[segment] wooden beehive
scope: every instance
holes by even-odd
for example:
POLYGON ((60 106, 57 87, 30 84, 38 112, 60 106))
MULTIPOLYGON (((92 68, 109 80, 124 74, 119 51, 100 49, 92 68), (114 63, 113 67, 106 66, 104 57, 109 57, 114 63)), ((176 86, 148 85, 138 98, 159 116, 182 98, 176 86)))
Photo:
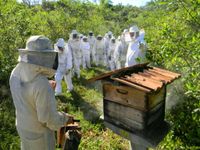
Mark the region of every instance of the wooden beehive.
POLYGON ((169 71, 155 67, 148 66, 148 64, 140 64, 130 67, 124 68, 106 73, 94 78, 90 79, 90 81, 102 80, 103 88, 103 100, 104 120, 120 127, 127 129, 131 131, 144 131, 157 126, 164 121, 165 109, 166 85, 170 83, 181 76, 179 74, 169 71))

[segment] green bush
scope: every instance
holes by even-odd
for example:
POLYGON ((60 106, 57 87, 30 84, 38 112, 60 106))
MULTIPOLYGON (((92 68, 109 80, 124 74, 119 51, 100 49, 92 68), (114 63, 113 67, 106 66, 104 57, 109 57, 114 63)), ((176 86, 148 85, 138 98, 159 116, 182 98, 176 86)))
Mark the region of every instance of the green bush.
MULTIPOLYGON (((9 90, 8 83, 10 74, 17 62, 18 53, 16 49, 25 47, 25 42, 30 35, 42 34, 50 38, 54 42, 61 37, 68 39, 71 30, 76 29, 86 35, 90 30, 94 31, 95 35, 100 34, 102 35, 109 30, 113 31, 115 36, 120 34, 123 30, 131 25, 136 24, 140 27, 145 29, 146 33, 145 38, 148 44, 148 58, 152 65, 163 67, 170 70, 181 73, 182 77, 179 79, 183 86, 183 91, 180 91, 182 96, 180 99, 181 103, 172 109, 168 114, 166 118, 172 125, 172 129, 163 142, 159 146, 160 149, 198 149, 200 145, 200 109, 200 31, 200 14, 200 2, 195 0, 158 0, 150 2, 147 6, 140 8, 129 6, 124 6, 120 5, 114 6, 108 1, 102 1, 101 5, 97 5, 87 1, 83 2, 76 0, 61 0, 54 2, 43 1, 42 5, 28 5, 11 0, 0 0, 0 69, 0 86, 9 90)), ((8 92, 1 92, 0 113, 1 124, 0 125, 0 149, 19 149, 19 140, 14 125, 14 107, 8 92)), ((87 147, 89 149, 124 149, 125 145, 115 144, 122 140, 117 138, 112 142, 112 134, 105 132, 109 135, 104 137, 98 137, 98 132, 104 134, 102 130, 98 128, 96 132, 96 125, 91 125, 92 131, 91 139, 84 139, 82 145, 83 149, 87 147), (105 143, 105 148, 100 146, 105 143), (114 143, 114 147, 108 142, 114 143)), ((94 98, 100 99, 100 94, 94 90, 87 91, 93 87, 85 87, 85 81, 78 82, 75 78, 73 83, 78 84, 76 88, 80 95, 72 95, 82 99, 83 105, 85 100, 92 104, 97 103, 89 98, 92 94, 94 98)), ((90 77, 95 73, 96 69, 88 72, 82 72, 82 76, 86 78, 90 77)), ((71 103, 72 107, 71 109, 76 112, 79 106, 77 103, 74 107, 71 103)), ((65 105, 60 103, 60 108, 65 107, 65 105)), ((86 127, 90 126, 90 122, 88 122, 86 127)), ((69 101, 73 98, 69 96, 69 101)))

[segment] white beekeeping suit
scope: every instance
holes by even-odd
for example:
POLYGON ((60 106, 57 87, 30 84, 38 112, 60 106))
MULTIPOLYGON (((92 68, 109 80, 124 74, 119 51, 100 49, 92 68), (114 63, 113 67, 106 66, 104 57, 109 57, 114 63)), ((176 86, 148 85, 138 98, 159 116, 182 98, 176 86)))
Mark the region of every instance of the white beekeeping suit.
POLYGON ((83 56, 83 60, 82 58, 83 62, 82 63, 84 70, 86 68, 90 68, 91 67, 90 60, 90 45, 88 41, 86 40, 89 39, 85 36, 84 36, 81 42, 81 48, 83 56))
POLYGON ((90 31, 88 37, 88 41, 90 45, 90 53, 92 61, 92 62, 96 64, 96 59, 95 54, 96 56, 96 52, 94 48, 94 47, 96 40, 92 31, 90 31))
POLYGON ((99 65, 105 65, 105 47, 103 39, 104 38, 100 35, 98 35, 96 41, 94 48, 97 50, 95 50, 96 52, 96 61, 97 65, 101 64, 99 65))
POLYGON ((129 43, 126 59, 125 67, 126 65, 126 67, 138 64, 138 57, 140 52, 139 47, 140 45, 139 40, 135 40, 139 37, 139 30, 137 26, 134 26, 130 28, 129 31, 132 41, 129 43))
POLYGON ((112 37, 109 45, 108 54, 108 59, 110 70, 115 70, 116 68, 114 57, 114 54, 116 46, 116 41, 114 37, 112 37))
POLYGON ((138 40, 140 44, 140 48, 139 46, 140 51, 138 56, 139 58, 140 63, 143 63, 147 61, 146 58, 147 45, 144 39, 145 33, 145 32, 143 29, 141 30, 140 31, 139 37, 135 40, 138 40))
POLYGON ((64 76, 65 83, 66 81, 68 91, 72 91, 73 89, 72 78, 71 74, 72 64, 72 55, 71 51, 68 47, 68 45, 69 44, 65 43, 64 39, 60 38, 55 45, 55 49, 57 49, 58 53, 58 67, 55 75, 56 85, 55 91, 55 95, 58 95, 62 93, 62 88, 61 83, 64 76))
POLYGON ((112 37, 112 33, 110 30, 109 32, 105 34, 104 39, 105 55, 105 64, 109 64, 109 57, 108 59, 109 55, 108 57, 109 45, 112 37))
POLYGON ((75 30, 73 30, 70 36, 70 39, 68 41, 68 46, 72 53, 73 60, 74 72, 75 74, 76 72, 77 77, 80 78, 80 66, 82 62, 82 52, 80 48, 80 40, 78 36, 78 32, 75 30))
POLYGON ((10 88, 16 111, 16 125, 18 133, 20 137, 21 143, 21 150, 55 150, 55 138, 54 131, 58 130, 61 126, 65 125, 68 120, 68 122, 73 118, 68 115, 64 113, 56 111, 56 102, 53 88, 51 87, 47 77, 52 77, 55 72, 52 68, 56 54, 52 47, 49 39, 43 36, 31 36, 27 41, 25 49, 19 49, 19 62, 12 72, 10 78, 10 88))
POLYGON ((120 69, 122 66, 122 54, 124 49, 122 48, 124 48, 123 45, 122 40, 121 42, 121 37, 119 36, 117 41, 116 46, 114 53, 114 60, 116 67, 116 69, 120 69))
POLYGON ((80 42, 84 36, 83 34, 79 34, 79 36, 80 42))
POLYGON ((124 29, 124 30, 121 36, 121 41, 122 47, 123 51, 122 49, 120 64, 121 62, 121 67, 125 67, 126 58, 128 47, 128 42, 125 41, 125 35, 128 34, 128 29, 124 29))

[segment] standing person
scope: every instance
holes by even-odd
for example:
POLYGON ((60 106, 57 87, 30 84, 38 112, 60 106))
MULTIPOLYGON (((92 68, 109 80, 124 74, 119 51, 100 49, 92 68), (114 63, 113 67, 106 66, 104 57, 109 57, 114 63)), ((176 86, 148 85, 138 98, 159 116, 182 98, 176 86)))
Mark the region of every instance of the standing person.
POLYGON ((122 66, 122 57, 123 51, 124 49, 122 48, 124 48, 123 45, 122 40, 121 42, 121 37, 119 36, 117 40, 116 47, 114 53, 114 60, 116 67, 116 69, 120 69, 122 66))
POLYGON ((139 30, 137 26, 134 26, 130 27, 129 31, 130 37, 132 41, 129 43, 126 59, 126 63, 125 65, 126 67, 138 64, 138 59, 137 61, 139 54, 139 49, 140 43, 139 45, 139 40, 135 40, 139 37, 139 30))
POLYGON ((128 35, 128 29, 124 29, 123 33, 122 33, 121 37, 120 41, 121 39, 122 49, 121 58, 120 63, 122 68, 125 67, 126 58, 128 47, 128 42, 126 42, 125 37, 127 33, 128 35))
POLYGON ((79 33, 75 30, 74 29, 70 35, 70 39, 68 41, 68 46, 72 53, 73 60, 74 72, 77 76, 79 79, 80 77, 80 67, 82 60, 82 52, 80 48, 80 40, 78 34, 79 33))
MULTIPOLYGON (((112 37, 112 33, 110 30, 109 32, 105 34, 104 38, 105 52, 105 64, 109 64, 109 57, 108 59, 109 55, 108 57, 109 45, 112 37)), ((109 69, 110 69, 110 68, 109 67, 109 69)))
POLYGON ((116 68, 114 57, 114 53, 116 46, 116 41, 114 37, 112 37, 109 45, 108 54, 108 59, 110 70, 115 70, 116 68))
POLYGON ((96 59, 95 54, 96 56, 96 52, 94 48, 94 47, 96 40, 92 31, 89 31, 88 40, 88 41, 90 45, 90 51, 91 59, 94 64, 96 64, 96 59))
POLYGON ((140 52, 138 57, 139 57, 140 64, 141 63, 145 63, 147 61, 146 57, 147 45, 144 39, 145 33, 144 29, 141 29, 140 32, 139 37, 136 39, 139 41, 140 47, 139 45, 140 52))
POLYGON ((55 94, 56 96, 61 94, 62 92, 62 88, 61 83, 64 76, 65 83, 67 84, 67 88, 69 92, 73 90, 72 78, 71 74, 72 64, 72 54, 70 49, 68 48, 68 44, 66 43, 65 42, 63 38, 59 38, 56 44, 55 45, 55 49, 57 49, 58 53, 58 67, 55 76, 56 83, 55 94))
POLYGON ((81 48, 83 56, 83 60, 82 58, 83 62, 82 63, 84 70, 86 68, 90 68, 91 67, 90 62, 90 45, 88 41, 88 38, 85 36, 83 36, 83 38, 81 42, 81 48))
POLYGON ((94 48, 95 48, 96 54, 96 61, 97 65, 101 64, 99 65, 105 65, 105 49, 104 45, 105 47, 104 43, 103 38, 101 35, 98 35, 96 41, 94 48))
POLYGON ((53 76, 55 71, 52 69, 56 53, 55 54, 55 50, 52 49, 51 44, 49 39, 43 36, 31 36, 27 41, 25 49, 19 49, 19 62, 12 72, 10 78, 10 88, 16 111, 16 126, 21 142, 21 150, 55 150, 55 138, 54 131, 58 129, 66 124, 66 122, 71 123, 73 119, 73 117, 65 113, 59 112, 56 109, 56 102, 53 89, 50 84, 47 78, 53 76))

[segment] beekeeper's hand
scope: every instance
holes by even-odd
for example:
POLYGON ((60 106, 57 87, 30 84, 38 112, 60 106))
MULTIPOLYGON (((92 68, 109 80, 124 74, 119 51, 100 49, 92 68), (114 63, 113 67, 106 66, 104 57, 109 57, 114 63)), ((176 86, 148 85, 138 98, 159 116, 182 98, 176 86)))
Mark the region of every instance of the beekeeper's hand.
POLYGON ((49 83, 51 87, 55 90, 56 85, 56 81, 52 80, 49 80, 49 83))

